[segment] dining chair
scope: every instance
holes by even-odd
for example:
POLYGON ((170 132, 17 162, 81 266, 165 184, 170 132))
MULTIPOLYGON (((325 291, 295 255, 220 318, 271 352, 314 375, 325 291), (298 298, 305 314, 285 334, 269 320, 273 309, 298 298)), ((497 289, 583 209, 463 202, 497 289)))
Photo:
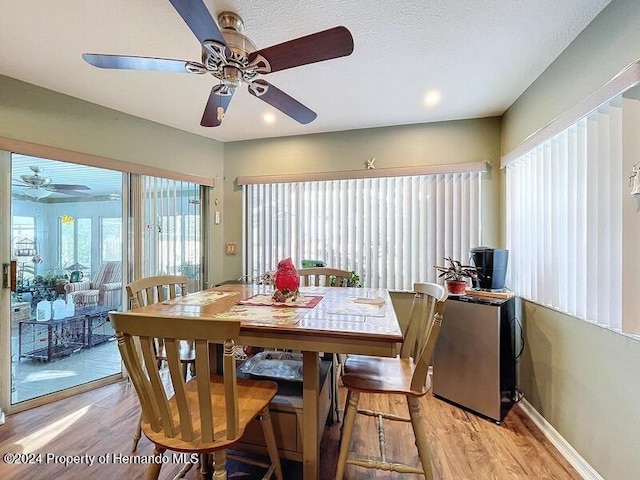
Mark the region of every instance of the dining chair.
MULTIPOLYGON (((131 309, 135 309, 143 306, 176 298, 178 294, 182 296, 187 294, 187 276, 181 275, 161 275, 143 278, 129 283, 126 287, 131 309)), ((193 376, 195 358, 193 348, 193 342, 184 340, 179 343, 180 360, 185 380, 189 370, 193 376)), ((166 362, 166 355, 163 343, 159 340, 155 341, 155 362, 159 370, 164 362, 166 362)), ((132 452, 136 451, 138 443, 141 437, 141 427, 139 421, 133 441, 132 452)))
POLYGON ((427 441, 425 420, 422 416, 420 399, 430 390, 430 378, 428 371, 443 319, 443 313, 447 296, 444 287, 433 283, 415 283, 414 288, 415 294, 407 327, 399 357, 380 357, 356 355, 350 355, 345 363, 342 381, 347 390, 347 403, 335 479, 340 480, 344 478, 346 465, 350 464, 362 467, 404 473, 416 473, 424 475, 427 480, 433 479, 430 455, 427 441), (420 461, 419 467, 387 461, 385 449, 384 420, 411 422, 420 461), (381 458, 379 461, 349 456, 354 426, 357 414, 376 417, 378 421, 378 435, 381 458), (403 395, 406 399, 409 412, 409 419, 398 415, 357 408, 362 394, 403 395))
POLYGON ((119 350, 141 404, 143 417, 142 432, 155 445, 154 458, 147 472, 146 480, 157 479, 163 462, 162 457, 166 450, 199 453, 201 473, 206 479, 211 473, 207 460, 213 457, 213 476, 217 479, 226 479, 226 459, 228 458, 267 468, 264 480, 274 477, 282 480, 282 472, 268 405, 277 394, 278 386, 273 381, 245 379, 236 377, 235 343, 240 333, 240 321, 185 318, 165 318, 126 312, 110 312, 110 318, 117 336, 119 350), (261 425, 271 463, 227 455, 226 451, 240 441, 247 426, 256 417, 261 425), (193 339, 195 346, 195 360, 197 375, 186 381, 182 373, 179 340, 186 332, 193 339), (159 337, 165 344, 170 382, 165 388, 159 370, 145 367, 155 361, 154 341, 159 337), (218 345, 224 347, 222 375, 211 374, 209 351, 218 345))
MULTIPOLYGON (((297 270, 300 277, 300 286, 333 287, 348 287, 352 273, 348 271, 344 270, 327 267, 310 267, 297 270)), ((338 397, 338 380, 341 376, 344 363, 347 357, 343 354, 332 354, 333 369, 334 373, 331 382, 331 389, 334 414, 336 421, 340 421, 340 411, 338 397)))
POLYGON ((297 270, 300 277, 300 286, 326 286, 347 287, 352 274, 351 272, 339 269, 327 267, 311 267, 297 270))

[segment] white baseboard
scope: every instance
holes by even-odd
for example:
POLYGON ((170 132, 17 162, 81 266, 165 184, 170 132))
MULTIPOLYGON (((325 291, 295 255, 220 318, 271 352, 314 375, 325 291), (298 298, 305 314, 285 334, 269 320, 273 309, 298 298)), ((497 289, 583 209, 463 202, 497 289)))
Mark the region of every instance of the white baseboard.
POLYGON ((541 431, 545 436, 558 450, 573 467, 584 480, 604 480, 603 478, 555 429, 525 398, 522 398, 519 403, 521 409, 541 431))

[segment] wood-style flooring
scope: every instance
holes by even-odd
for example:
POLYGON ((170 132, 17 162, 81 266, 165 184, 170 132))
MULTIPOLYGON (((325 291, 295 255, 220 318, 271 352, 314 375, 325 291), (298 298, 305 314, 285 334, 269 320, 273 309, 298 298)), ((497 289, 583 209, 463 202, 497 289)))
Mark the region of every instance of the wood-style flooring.
MULTIPOLYGON (((133 389, 124 381, 45 406, 8 416, 5 425, 0 426, 0 454, 19 453, 32 464, 6 464, 7 456, 0 463, 0 478, 4 480, 19 479, 77 479, 82 478, 131 480, 144 478, 147 465, 123 463, 133 458, 144 459, 152 454, 153 447, 146 438, 141 439, 136 456, 130 456, 131 440, 140 413, 133 389), (94 465, 88 465, 89 456, 94 456, 94 465), (75 460, 81 463, 64 465, 75 460), (100 459, 109 463, 99 464, 100 459)), ((432 450, 435 479, 440 480, 514 480, 523 479, 576 480, 581 478, 516 405, 511 409, 501 426, 460 409, 428 394, 423 401, 425 418, 429 425, 429 439, 432 450)), ((417 453, 409 425, 395 423, 387 429, 387 456, 390 460, 417 462, 417 453)), ((333 480, 339 443, 340 423, 327 428, 321 444, 321 480, 333 480)), ((377 455, 377 433, 373 419, 359 415, 356 423, 353 448, 363 455, 377 455)), ((396 479, 410 480, 425 478, 417 475, 404 475, 351 467, 347 471, 349 480, 396 479)), ((402 398, 372 396, 360 403, 365 408, 389 408, 399 414, 406 415, 406 407, 402 398)), ((160 479, 172 479, 181 466, 180 459, 171 459, 162 468, 160 479)), ((301 479, 301 466, 294 462, 284 462, 285 480, 301 479)), ((244 473, 242 466, 229 475, 229 479, 250 480, 261 478, 254 473, 244 473)), ((196 469, 192 469, 185 478, 197 479, 196 469)))

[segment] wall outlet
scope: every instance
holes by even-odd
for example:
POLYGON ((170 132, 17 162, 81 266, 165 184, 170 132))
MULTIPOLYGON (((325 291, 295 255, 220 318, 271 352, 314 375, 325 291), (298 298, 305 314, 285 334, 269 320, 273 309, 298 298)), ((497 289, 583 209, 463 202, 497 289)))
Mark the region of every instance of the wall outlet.
POLYGON ((237 253, 237 249, 236 242, 226 242, 226 255, 236 255, 237 253))

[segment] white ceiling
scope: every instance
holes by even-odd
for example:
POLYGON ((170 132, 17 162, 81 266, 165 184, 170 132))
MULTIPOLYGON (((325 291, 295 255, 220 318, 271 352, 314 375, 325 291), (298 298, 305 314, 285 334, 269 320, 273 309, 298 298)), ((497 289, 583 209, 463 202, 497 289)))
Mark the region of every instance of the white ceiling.
POLYGON ((238 13, 245 22, 245 33, 259 49, 339 25, 347 26, 354 38, 354 51, 350 56, 270 74, 267 80, 318 113, 318 119, 303 126, 249 94, 244 86, 235 94, 221 127, 207 128, 198 125, 211 88, 217 81, 212 76, 97 69, 82 61, 83 52, 159 57, 200 61, 201 54, 199 42, 167 0, 0 0, 0 70, 1 74, 166 125, 225 142, 238 140, 501 115, 611 0, 358 0, 203 0, 214 15, 227 9, 238 13), (426 92, 434 88, 441 91, 443 100, 437 107, 427 108, 422 101, 426 92), (262 121, 263 113, 273 110, 277 121, 271 126, 262 121))

